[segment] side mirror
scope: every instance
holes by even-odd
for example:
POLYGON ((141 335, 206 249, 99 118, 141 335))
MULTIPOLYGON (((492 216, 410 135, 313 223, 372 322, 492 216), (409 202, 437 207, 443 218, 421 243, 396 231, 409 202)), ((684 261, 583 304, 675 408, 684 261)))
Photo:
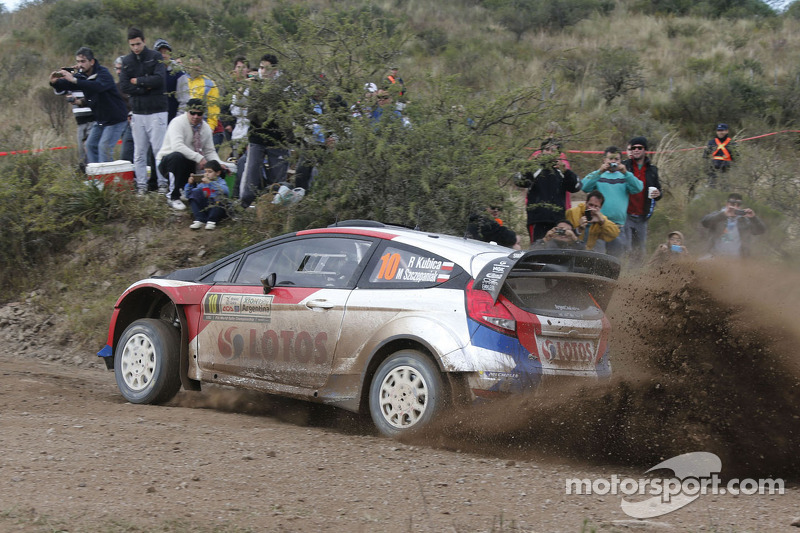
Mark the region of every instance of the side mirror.
POLYGON ((261 277, 261 281, 263 288, 263 293, 267 295, 276 284, 276 273, 273 272, 262 278, 261 277))

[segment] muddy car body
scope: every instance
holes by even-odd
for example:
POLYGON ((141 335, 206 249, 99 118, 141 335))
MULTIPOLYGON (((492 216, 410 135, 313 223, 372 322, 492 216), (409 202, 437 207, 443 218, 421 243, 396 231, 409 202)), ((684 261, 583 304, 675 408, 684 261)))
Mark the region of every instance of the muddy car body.
POLYGON ((330 227, 297 232, 261 242, 206 266, 176 271, 166 276, 142 280, 127 288, 115 305, 106 346, 98 353, 114 373, 122 395, 132 403, 164 403, 181 389, 199 390, 202 382, 229 385, 335 405, 355 412, 369 412, 380 432, 391 436, 425 425, 447 404, 535 389, 548 376, 563 375, 596 378, 609 375, 608 346, 609 324, 603 312, 619 272, 619 263, 609 256, 588 252, 557 250, 523 252, 476 241, 363 221, 349 221, 330 227))

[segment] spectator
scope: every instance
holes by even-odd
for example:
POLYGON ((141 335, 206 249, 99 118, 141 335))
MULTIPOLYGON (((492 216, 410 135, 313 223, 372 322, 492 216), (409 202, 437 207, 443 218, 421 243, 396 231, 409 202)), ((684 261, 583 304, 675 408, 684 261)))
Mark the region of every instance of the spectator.
POLYGON ((645 259, 648 221, 654 211, 656 203, 661 197, 661 186, 659 178, 658 168, 652 164, 646 153, 648 147, 646 138, 642 136, 631 139, 628 146, 629 158, 622 163, 642 184, 643 188, 641 192, 630 195, 624 229, 626 241, 630 247, 630 266, 640 266, 645 259))
POLYGON ((486 207, 484 213, 476 213, 469 216, 469 221, 467 227, 467 235, 471 238, 486 242, 491 242, 517 250, 521 250, 520 240, 516 233, 512 230, 503 225, 503 221, 499 218, 502 208, 498 202, 486 207))
POLYGON ((77 130, 76 134, 78 162, 81 172, 85 172, 85 168, 88 161, 87 156, 86 143, 94 123, 94 116, 91 109, 86 103, 83 92, 78 90, 73 90, 61 91, 53 87, 55 94, 64 95, 67 102, 71 104, 73 116, 76 120, 77 130))
MULTIPOLYGON (((121 137, 122 144, 121 146, 120 159, 134 163, 134 145, 131 127, 130 126, 130 114, 131 110, 130 103, 130 97, 122 91, 121 81, 117 81, 117 87, 125 104, 128 111, 128 116, 126 122, 126 126, 121 137)), ((121 72, 123 56, 118 56, 115 61, 115 71, 119 80, 121 72)))
POLYGON ((527 188, 527 223, 531 243, 543 238, 565 215, 566 205, 566 196, 568 192, 578 192, 581 188, 581 183, 578 176, 572 171, 566 168, 559 158, 559 146, 551 140, 545 140, 541 146, 541 153, 538 158, 541 167, 534 172, 528 172, 524 174, 517 174, 515 181, 516 186, 527 188))
MULTIPOLYGON (((166 69, 161 54, 146 47, 143 32, 137 28, 130 28, 128 32, 128 42, 131 52, 123 58, 123 66, 120 77, 123 91, 130 96, 132 113, 130 122, 134 141, 134 162, 137 190, 140 195, 147 193, 148 179, 146 173, 148 150, 152 149, 153 153, 158 153, 164 140, 168 119, 168 101, 165 93, 166 83, 166 69)), ((158 188, 159 192, 165 192, 167 188, 167 181, 156 166, 158 188)))
MULTIPOLYGON (((178 80, 186 74, 181 65, 177 60, 171 59, 172 49, 170 44, 164 39, 156 39, 153 49, 162 55, 166 71, 166 78, 165 93, 168 99, 168 122, 171 122, 175 117, 181 104, 178 100, 177 95, 177 90, 178 80)), ((182 102, 185 108, 186 101, 182 102)))
POLYGON ((410 120, 402 114, 401 110, 397 108, 388 113, 383 112, 392 106, 393 101, 391 93, 385 89, 379 89, 374 93, 376 105, 369 111, 368 115, 373 124, 378 125, 385 116, 400 120, 403 127, 410 128, 411 124, 410 120))
MULTIPOLYGON (((250 71, 249 61, 243 56, 239 56, 234 60, 233 81, 237 85, 231 97, 231 103, 229 109, 229 113, 235 123, 230 128, 230 138, 232 145, 231 155, 234 159, 238 158, 246 148, 247 138, 250 123, 247 117, 247 99, 249 95, 249 89, 246 85, 252 79, 250 71)), ((235 196, 238 197, 238 191, 234 191, 235 196)))
POLYGON ((229 193, 228 187, 224 179, 224 171, 219 161, 209 159, 204 166, 204 177, 195 179, 194 175, 190 175, 184 190, 193 214, 194 220, 189 229, 198 229, 204 226, 206 230, 214 230, 218 222, 227 216, 226 204, 229 193))
POLYGON ((626 222, 629 199, 629 195, 638 193, 643 190, 643 183, 639 180, 621 164, 620 150, 615 146, 610 146, 604 152, 604 159, 599 169, 588 174, 582 181, 582 188, 586 193, 597 190, 603 193, 604 199, 602 213, 618 226, 621 232, 617 238, 606 243, 606 251, 611 255, 619 258, 628 250, 628 244, 625 239, 624 226, 626 222))
POLYGON ((666 243, 660 244, 651 257, 647 266, 660 266, 670 262, 683 259, 687 259, 689 255, 688 251, 684 245, 684 238, 682 233, 678 231, 673 231, 668 234, 666 243))
POLYGON ((605 244, 617 238, 620 232, 619 227, 607 218, 601 211, 605 200, 603 194, 598 191, 592 191, 587 196, 586 201, 566 211, 566 218, 577 231, 586 245, 586 249, 605 253, 605 244))
POLYGON ((220 159, 214 147, 211 130, 207 123, 202 119, 206 110, 204 102, 199 99, 190 99, 187 104, 187 112, 177 117, 170 123, 161 149, 156 156, 157 165, 162 175, 170 176, 169 190, 167 198, 170 206, 177 210, 183 210, 187 207, 180 201, 180 194, 192 173, 202 171, 208 161, 220 159))
POLYGON ((329 95, 327 83, 324 75, 320 75, 313 83, 308 101, 306 116, 306 133, 302 138, 299 160, 296 167, 295 180, 295 186, 310 191, 313 179, 317 176, 317 166, 323 158, 327 150, 334 148, 337 138, 319 122, 322 116, 332 112, 346 110, 348 106, 340 95, 329 95))
MULTIPOLYGON (((204 102, 207 110, 206 120, 213 133, 215 147, 219 146, 223 139, 223 127, 219 120, 220 108, 220 97, 219 90, 215 82, 202 73, 203 67, 203 58, 197 55, 188 59, 185 66, 186 75, 177 80, 177 97, 179 102, 188 102, 190 98, 200 99, 204 102)), ((178 110, 178 115, 185 112, 186 106, 182 104, 178 110)))
POLYGON ((571 249, 582 250, 586 249, 585 243, 578 237, 572 224, 567 220, 560 220, 555 226, 550 229, 542 239, 537 241, 533 244, 532 249, 571 249))
POLYGON ((766 227, 763 223, 750 208, 741 209, 742 197, 736 193, 731 193, 728 197, 726 206, 719 210, 705 216, 701 221, 702 226, 709 230, 708 253, 704 258, 719 256, 747 257, 751 255, 752 236, 766 233, 766 227))
POLYGON ((66 91, 74 88, 83 92, 85 102, 92 110, 95 121, 86 143, 88 163, 108 162, 113 160, 113 149, 120 138, 127 122, 127 110, 110 72, 96 60, 91 49, 87 47, 81 47, 76 53, 76 62, 79 70, 74 73, 64 69, 51 74, 50 83, 56 91, 66 91))
POLYGON ((716 137, 708 141, 703 156, 706 159, 710 159, 709 184, 713 188, 716 184, 716 175, 717 171, 724 173, 728 171, 733 161, 737 158, 738 154, 737 143, 728 136, 729 130, 729 126, 724 123, 719 123, 716 128, 716 137))
POLYGON ((405 86, 402 78, 398 74, 399 69, 396 65, 389 68, 389 72, 386 77, 386 81, 387 81, 389 85, 397 85, 398 88, 397 93, 398 97, 405 97, 405 86))
POLYGON ((245 208, 250 207, 256 196, 257 192, 270 185, 286 181, 289 167, 289 150, 285 147, 289 139, 276 120, 276 109, 272 109, 286 94, 285 88, 278 84, 281 74, 277 67, 278 63, 277 57, 271 54, 266 54, 261 59, 259 68, 260 84, 250 86, 248 106, 248 118, 250 122, 248 137, 248 153, 237 161, 240 176, 239 191, 241 206, 245 208), (264 166, 265 157, 268 163, 266 173, 264 166))

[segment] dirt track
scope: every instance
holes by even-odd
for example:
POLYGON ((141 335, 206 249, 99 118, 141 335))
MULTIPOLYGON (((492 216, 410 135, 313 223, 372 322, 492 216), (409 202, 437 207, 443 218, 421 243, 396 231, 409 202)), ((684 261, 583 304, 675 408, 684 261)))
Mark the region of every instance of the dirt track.
MULTIPOLYGON (((181 392, 169 406, 130 405, 118 394, 113 376, 93 357, 44 346, 19 354, 8 341, 0 362, 0 531, 502 531, 623 531, 631 529, 689 531, 799 531, 790 525, 800 517, 800 489, 797 485, 800 414, 796 344, 800 330, 792 320, 800 279, 799 274, 762 271, 687 270, 625 281, 608 313, 614 323, 615 379, 598 387, 567 389, 456 413, 413 441, 398 442, 376 436, 368 424, 340 410, 209 386, 201 393, 181 392), (658 461, 690 451, 712 451, 723 457, 723 477, 786 477, 786 495, 706 495, 676 512, 636 523, 620 510, 621 495, 565 495, 566 478, 639 478, 658 461), (779 280, 777 285, 747 286, 741 279, 779 280)), ((7 336, 21 323, 11 321, 3 327, 7 336)))
MULTIPOLYGON (((177 402, 188 406, 138 406, 125 403, 116 391, 112 374, 98 368, 89 369, 7 356, 0 356, 0 446, 0 531, 402 531, 583 531, 584 523, 603 531, 628 530, 628 517, 619 509, 620 496, 564 495, 566 477, 640 477, 642 469, 567 464, 554 460, 511 460, 494 456, 489 449, 479 454, 408 445, 378 437, 331 409, 314 410, 311 418, 324 422, 307 424, 306 405, 215 389, 193 394, 181 392, 177 402)), ((659 530, 667 523, 679 530, 742 531, 790 530, 800 502, 800 490, 791 487, 784 496, 706 496, 685 508, 639 526, 659 530)))

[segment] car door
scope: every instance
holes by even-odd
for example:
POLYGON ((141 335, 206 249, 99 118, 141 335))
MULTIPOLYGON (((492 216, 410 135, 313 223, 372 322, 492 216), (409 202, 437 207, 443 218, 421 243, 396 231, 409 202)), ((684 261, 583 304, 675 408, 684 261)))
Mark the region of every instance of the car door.
POLYGON ((315 388, 323 385, 330 371, 348 299, 373 243, 366 239, 332 236, 312 236, 289 240, 249 252, 243 259, 233 283, 214 285, 203 300, 201 319, 204 327, 198 337, 198 364, 201 369, 294 387, 315 388), (261 280, 275 273, 275 286, 265 290, 261 280))

